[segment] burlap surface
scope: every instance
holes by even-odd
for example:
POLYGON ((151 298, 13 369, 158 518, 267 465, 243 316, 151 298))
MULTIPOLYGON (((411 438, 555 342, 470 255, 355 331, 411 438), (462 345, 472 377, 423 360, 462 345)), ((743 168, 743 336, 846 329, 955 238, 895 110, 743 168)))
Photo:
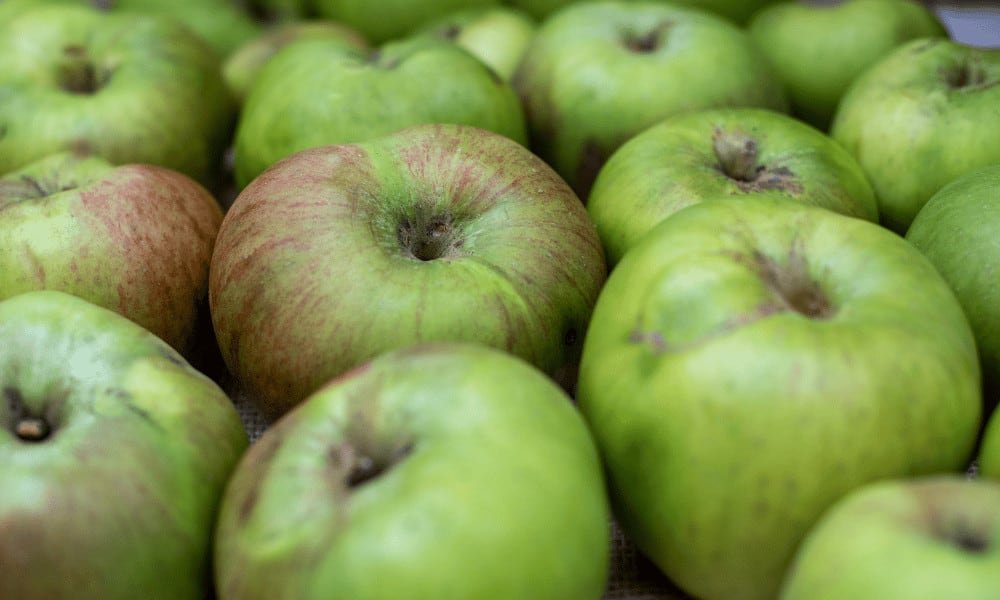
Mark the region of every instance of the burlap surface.
MULTIPOLYGON (((607 588, 604 598, 608 600, 682 600, 688 597, 671 585, 648 560, 643 557, 627 539, 614 522, 609 524, 612 549, 611 564, 607 588)), ((250 438, 252 442, 257 440, 268 425, 267 421, 242 394, 234 391, 235 404, 250 438)))

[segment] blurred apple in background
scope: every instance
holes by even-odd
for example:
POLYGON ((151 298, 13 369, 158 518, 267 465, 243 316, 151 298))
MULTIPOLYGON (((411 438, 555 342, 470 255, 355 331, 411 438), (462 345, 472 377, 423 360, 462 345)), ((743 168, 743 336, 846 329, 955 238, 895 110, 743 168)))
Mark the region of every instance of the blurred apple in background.
POLYGON ((774 66, 786 86, 794 113, 820 129, 827 129, 842 96, 851 83, 865 70, 896 47, 912 39, 933 36, 948 37, 943 27, 930 8, 914 0, 846 0, 839 2, 783 2, 770 6, 756 14, 748 26, 751 35, 774 66))
POLYGON ((609 566, 608 509, 601 464, 588 430, 567 396, 540 372, 502 352, 477 346, 445 344, 402 349, 383 356, 322 388, 267 430, 239 465, 227 489, 218 524, 215 559, 218 586, 221 598, 537 598, 597 600, 604 590, 609 566))
POLYGON ((311 0, 311 6, 319 15, 346 23, 360 31, 369 39, 376 43, 382 43, 408 35, 428 22, 459 10, 473 8, 499 5, 499 0, 380 0, 376 3, 369 0, 311 0))
POLYGON ((214 241, 223 216, 218 203, 202 186, 178 172, 151 165, 113 166, 101 158, 59 154, 36 162, 0 178, 0 300, 31 290, 51 289, 70 293, 119 313, 143 326, 189 357, 197 340, 198 319, 207 309, 208 274, 214 241))
POLYGON ((450 14, 429 24, 419 32, 425 34, 448 40, 465 49, 489 66, 504 80, 511 79, 535 33, 536 24, 527 14, 519 10, 506 7, 490 7, 469 9, 450 14))
POLYGON ((877 222, 878 218, 874 194, 861 168, 846 151, 821 132, 786 115, 767 110, 746 108, 697 111, 674 116, 632 138, 616 151, 600 171, 586 206, 597 227, 610 264, 616 264, 644 235, 662 221, 686 206, 705 201, 769 197, 786 199, 877 222))
POLYGON ((867 486, 852 493, 837 503, 807 536, 789 572, 780 596, 782 600, 843 600, 904 598, 908 600, 980 600, 995 597, 1000 589, 1000 482, 968 481, 959 476, 888 481, 867 486))
POLYGON ((469 341, 500 348, 525 359, 571 388, 587 321, 605 276, 605 262, 597 233, 578 198, 548 166, 513 140, 478 128, 454 125, 422 125, 362 144, 322 147, 298 153, 274 165, 241 193, 225 217, 217 240, 210 273, 211 312, 223 357, 236 379, 268 416, 279 416, 335 376, 390 349, 422 341, 469 341))
POLYGON ((585 201, 596 174, 610 155, 625 141, 668 116, 688 110, 729 106, 753 106, 783 110, 788 107, 782 86, 767 61, 743 30, 715 15, 662 2, 585 2, 558 12, 542 23, 513 80, 524 104, 529 123, 532 148, 562 176, 585 201))
POLYGON ((0 175, 53 153, 66 150, 96 153, 115 164, 150 163, 177 170, 206 184, 214 179, 231 129, 234 105, 222 79, 217 57, 205 43, 182 25, 162 17, 102 13, 87 7, 57 5, 33 8, 0 23, 0 175))
POLYGON ((882 223, 900 234, 905 233, 922 206, 947 183, 971 171, 1000 162, 1000 50, 978 49, 940 38, 928 38, 909 42, 890 53, 855 80, 842 99, 831 127, 831 136, 854 155, 868 176, 876 192, 882 223))
POLYGON ((688 593, 704 599, 774 598, 800 540, 825 510, 846 493, 866 483, 886 478, 964 470, 972 457, 981 419, 980 373, 974 338, 957 299, 932 265, 902 238, 871 222, 780 199, 747 197, 737 202, 706 202, 685 208, 664 221, 624 256, 603 287, 586 336, 577 397, 605 461, 616 515, 637 546, 688 593))
POLYGON ((280 50, 292 42, 304 39, 321 39, 343 42, 346 46, 365 50, 369 46, 364 37, 358 32, 342 24, 332 21, 310 20, 277 24, 260 35, 251 39, 228 55, 222 66, 223 76, 229 88, 238 101, 243 102, 263 66, 280 50))
POLYGON ((228 477, 247 444, 247 436, 231 401, 216 384, 192 368, 165 343, 126 318, 63 292, 33 291, 0 302, 0 555, 0 597, 15 599, 94 598, 161 598, 167 600, 204 597, 211 584, 211 549, 217 509, 228 477))
MULTIPOLYGON (((724 17, 739 24, 743 24, 760 8, 776 1, 777 0, 672 0, 671 4, 688 6, 709 11, 724 17)), ((564 7, 578 3, 582 3, 582 0, 506 0, 506 3, 524 10, 540 19, 544 18, 564 7)))
POLYGON ((448 42, 422 37, 392 42, 372 51, 350 48, 339 41, 315 39, 295 41, 276 54, 260 72, 242 111, 235 138, 236 182, 241 189, 273 163, 300 150, 331 144, 361 142, 386 135, 405 127, 426 123, 452 123, 470 125, 494 131, 525 144, 527 137, 522 109, 512 88, 482 62, 448 42))

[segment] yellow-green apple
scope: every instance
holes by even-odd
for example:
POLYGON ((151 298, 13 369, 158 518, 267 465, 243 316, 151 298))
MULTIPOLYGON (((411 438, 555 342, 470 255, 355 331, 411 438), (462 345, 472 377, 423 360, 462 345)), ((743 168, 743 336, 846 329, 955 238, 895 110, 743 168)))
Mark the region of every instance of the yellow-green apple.
POLYGON ((216 384, 197 371, 163 341, 122 316, 60 291, 33 291, 0 302, 0 578, 0 597, 27 600, 55 599, 202 598, 211 588, 211 552, 214 526, 224 487, 248 441, 232 402, 216 384))
POLYGON ((1000 411, 994 409, 993 413, 987 424, 983 437, 978 458, 979 473, 986 478, 1000 479, 1000 411))
POLYGON ((973 335, 956 297, 928 260, 902 238, 876 224, 823 209, 775 198, 746 198, 739 202, 706 202, 687 207, 661 223, 623 257, 601 292, 585 339, 577 397, 605 461, 617 517, 640 549, 685 590, 703 600, 774 598, 797 545, 826 508, 851 490, 878 479, 964 470, 972 456, 981 418, 980 372, 973 335))
POLYGON ((536 24, 527 14, 514 8, 497 6, 468 9, 449 14, 428 24, 419 32, 448 40, 465 49, 489 66, 506 81, 511 79, 535 33, 536 24))
POLYGON ((912 39, 935 36, 948 37, 945 29, 929 7, 915 0, 842 0, 830 2, 802 2, 786 1, 769 6, 755 15, 748 26, 748 31, 775 67, 788 92, 794 114, 821 129, 827 129, 843 94, 852 82, 865 70, 895 48, 912 39))
POLYGON ((708 200, 736 200, 760 196, 786 199, 877 222, 878 218, 874 194, 863 171, 851 155, 823 133, 787 115, 763 109, 739 108, 696 111, 673 116, 629 140, 611 156, 599 173, 586 206, 597 227, 610 264, 614 264, 654 226, 686 206, 708 200))
POLYGON ((807 536, 787 576, 780 596, 782 600, 854 600, 862 598, 905 598, 909 600, 981 600, 994 597, 1000 589, 1000 482, 968 480, 956 475, 886 481, 868 485, 851 493, 834 505, 807 536))
POLYGON ((788 108, 783 88, 770 65, 745 32, 725 20, 705 12, 666 3, 609 1, 584 3, 568 7, 542 23, 513 80, 525 106, 533 147, 585 200, 599 168, 614 151, 628 139, 673 114, 702 108, 752 106, 782 110, 788 108))
POLYGON ((237 127, 235 143, 235 176, 240 189, 275 162, 298 151, 319 146, 360 142, 387 135, 403 128, 424 123, 454 123, 476 126, 499 133, 525 144, 527 140, 523 112, 513 88, 482 62, 448 42, 420 36, 387 44, 371 51, 348 47, 340 41, 325 39, 298 40, 282 49, 262 69, 247 98, 237 127))
POLYGON ((600 240, 579 199, 547 165, 511 139, 478 128, 456 125, 420 125, 365 143, 321 147, 294 154, 266 171, 241 193, 223 220, 212 259, 209 294, 212 318, 224 360, 239 382, 268 415, 279 416, 335 376, 392 348, 424 341, 471 341, 508 350, 572 387, 583 334, 606 271, 600 240))
POLYGON ((471 344, 439 344, 401 349, 382 356, 324 386, 267 430, 240 462, 227 488, 220 512, 215 549, 215 571, 221 598, 356 598, 396 600, 402 598, 520 598, 596 600, 603 594, 609 566, 609 515, 600 461, 584 422, 564 392, 533 367, 501 351, 471 344))
POLYGON ((113 165, 100 158, 57 153, 0 178, 0 300, 28 291, 50 289, 69 293, 119 313, 144 327, 187 356, 198 339, 196 328, 200 312, 207 311, 208 272, 215 238, 222 220, 222 211, 214 198, 201 185, 178 172, 151 165, 113 165))
POLYGON ((1000 49, 975 48, 942 38, 924 38, 904 44, 884 57, 855 80, 843 97, 831 126, 831 135, 854 155, 868 176, 875 190, 882 223, 900 234, 904 233, 922 206, 944 185, 970 171, 1000 162, 1000 137, 990 125, 1000 121, 1000 49))
POLYGON ((100 12, 89 7, 57 5, 32 8, 0 23, 0 174, 7 173, 45 156, 62 150, 91 151, 115 163, 150 163, 177 170, 206 183, 213 179, 231 128, 233 103, 223 81, 217 57, 203 41, 181 24, 162 17, 100 12))
POLYGON ((277 24, 248 41, 228 55, 222 66, 222 71, 225 81, 235 97, 241 102, 245 100, 262 67, 280 50, 292 42, 302 39, 326 39, 342 42, 347 46, 361 49, 368 48, 368 43, 360 33, 343 24, 326 20, 305 20, 277 24))

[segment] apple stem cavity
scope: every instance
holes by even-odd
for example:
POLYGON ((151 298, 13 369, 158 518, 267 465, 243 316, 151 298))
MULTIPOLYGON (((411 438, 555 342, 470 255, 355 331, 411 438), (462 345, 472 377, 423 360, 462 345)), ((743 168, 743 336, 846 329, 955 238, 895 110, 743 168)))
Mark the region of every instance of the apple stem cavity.
POLYGON ((653 53, 664 45, 664 34, 674 23, 665 20, 647 32, 640 33, 632 31, 626 32, 623 41, 623 45, 632 52, 642 54, 653 53))
POLYGON ((774 260, 757 251, 754 256, 761 278, 780 300, 784 307, 811 319, 827 319, 835 313, 833 305, 820 287, 808 274, 808 269, 802 253, 794 246, 789 255, 788 264, 783 267, 778 265, 774 260))
POLYGON ((418 219, 403 219, 397 230, 397 236, 398 242, 405 255, 421 261, 430 261, 451 256, 455 250, 462 246, 462 240, 454 237, 455 228, 449 215, 433 217, 425 221, 418 219))
POLYGON ((985 537, 967 529, 963 528, 948 536, 949 539, 955 546, 964 551, 973 554, 984 554, 989 547, 988 542, 985 537))
POLYGON ((964 90, 974 88, 987 87, 987 75, 984 69, 978 64, 963 63, 948 70, 944 73, 944 79, 949 87, 956 90, 964 90))
POLYGON ((759 147, 755 140, 742 133, 726 133, 717 129, 713 136, 713 150, 723 173, 733 179, 743 182, 751 182, 756 180, 763 169, 758 163, 759 155, 759 147))
POLYGON ((3 393, 7 406, 7 410, 12 419, 12 432, 21 440, 27 442, 39 442, 48 438, 52 430, 49 424, 45 419, 28 414, 28 410, 19 389, 11 387, 5 387, 3 393))
POLYGON ((86 95, 92 95, 102 88, 107 81, 109 75, 105 73, 99 74, 94 64, 82 46, 72 45, 63 48, 64 60, 60 67, 59 79, 60 87, 65 91, 71 94, 86 95))
POLYGON ((366 452, 349 442, 344 442, 336 447, 331 454, 331 458, 338 472, 342 473, 342 479, 349 489, 354 489, 379 477, 388 471, 395 465, 407 457, 413 451, 413 443, 407 443, 388 451, 366 452))

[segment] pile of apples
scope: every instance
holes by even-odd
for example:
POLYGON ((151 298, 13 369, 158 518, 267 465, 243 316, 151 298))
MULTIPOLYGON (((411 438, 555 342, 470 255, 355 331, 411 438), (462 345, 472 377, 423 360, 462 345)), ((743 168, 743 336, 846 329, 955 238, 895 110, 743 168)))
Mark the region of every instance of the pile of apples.
POLYGON ((0 599, 102 598, 596 599, 608 592, 612 522, 686 595, 708 599, 998 598, 1000 588, 1000 363, 1000 52, 956 43, 927 6, 908 0, 793 2, 726 0, 253 0, 0 0, 0 599), (270 425, 252 445, 233 403, 247 397, 270 425))

